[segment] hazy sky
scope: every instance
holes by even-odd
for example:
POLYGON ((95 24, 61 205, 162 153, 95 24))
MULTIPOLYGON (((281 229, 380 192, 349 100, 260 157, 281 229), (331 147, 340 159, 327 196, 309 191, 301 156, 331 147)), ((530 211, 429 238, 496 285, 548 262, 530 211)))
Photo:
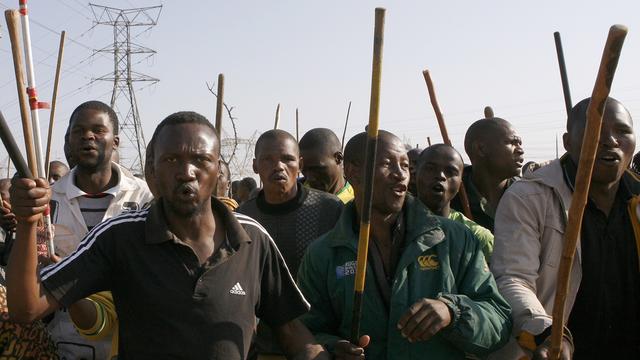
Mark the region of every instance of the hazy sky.
MULTIPOLYGON (((159 83, 136 92, 147 142, 156 124, 169 114, 181 110, 195 110, 214 120, 215 100, 205 85, 216 81, 217 73, 225 73, 225 101, 233 108, 241 138, 272 128, 276 103, 282 103, 281 128, 295 133, 295 107, 300 109, 300 134, 313 127, 330 127, 341 137, 348 101, 353 101, 347 137, 363 130, 368 118, 374 9, 377 5, 387 8, 382 79, 381 128, 392 131, 410 143, 425 145, 429 135, 434 143, 441 140, 421 72, 430 69, 453 143, 460 149, 468 125, 481 118, 484 106, 491 105, 497 115, 510 121, 523 138, 527 161, 555 158, 555 136, 562 136, 566 117, 552 32, 561 31, 574 103, 590 95, 609 26, 618 22, 630 27, 611 93, 623 102, 635 116, 640 110, 640 37, 640 3, 636 1, 395 1, 164 1, 110 1, 102 4, 122 8, 164 4, 157 27, 136 37, 135 42, 158 51, 154 58, 134 57, 134 70, 160 79, 159 83)), ((113 60, 107 55, 91 52, 106 46, 113 40, 110 26, 95 26, 89 5, 82 0, 29 1, 37 83, 42 101, 50 100, 60 29, 68 33, 56 120, 53 159, 63 159, 62 139, 71 111, 81 102, 94 99, 110 102, 112 83, 91 81, 113 70, 113 60)), ((0 109, 15 127, 15 134, 22 143, 9 41, 3 21, 0 42, 0 109)), ((43 139, 47 128, 49 111, 41 110, 43 139)), ((18 0, 0 0, 0 9, 18 6, 18 0)), ((230 132, 230 123, 225 119, 223 131, 230 132)), ((0 161, 7 153, 0 149, 0 161)))

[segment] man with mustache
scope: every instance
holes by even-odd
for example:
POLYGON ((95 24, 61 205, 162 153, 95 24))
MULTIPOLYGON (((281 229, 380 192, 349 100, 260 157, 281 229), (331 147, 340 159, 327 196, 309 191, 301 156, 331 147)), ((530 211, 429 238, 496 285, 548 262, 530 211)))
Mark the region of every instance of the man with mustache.
MULTIPOLYGON (((126 169, 111 160, 119 144, 118 130, 119 126, 117 115, 108 105, 98 101, 88 101, 78 106, 71 114, 64 145, 73 163, 73 169, 51 186, 51 219, 56 229, 54 240, 56 255, 65 258, 75 251, 83 237, 94 227, 107 219, 127 211, 139 209, 153 198, 145 182, 135 177, 126 169)), ((97 359, 107 358, 110 348, 110 341, 95 342, 86 340, 77 333, 66 310, 57 312, 48 327, 59 348, 61 356, 74 359, 84 357, 92 358, 95 351, 97 359)))
POLYGON ((433 216, 425 206, 407 193, 409 178, 409 160, 404 146, 399 138, 387 131, 379 131, 374 174, 368 266, 360 327, 361 338, 357 346, 344 340, 350 337, 360 213, 364 194, 364 162, 367 134, 361 133, 353 137, 345 147, 345 173, 355 192, 355 200, 347 204, 335 228, 311 244, 298 273, 298 283, 311 305, 311 311, 300 318, 320 341, 339 359, 394 359, 466 359, 466 353, 481 355, 500 347, 508 338, 511 324, 508 304, 500 295, 484 259, 479 242, 465 226, 444 218, 433 216))
POLYGON ((301 170, 305 177, 305 185, 315 189, 336 195, 345 204, 353 199, 353 190, 351 186, 344 178, 343 161, 344 158, 341 143, 335 133, 329 129, 323 128, 316 128, 308 131, 300 140, 299 144, 302 161, 302 165, 301 170))
MULTIPOLYGON (((495 212, 501 197, 504 192, 513 182, 517 180, 524 161, 522 144, 522 140, 510 123, 503 119, 494 117, 479 120, 472 124, 466 132, 464 142, 465 151, 473 164, 464 168, 463 182, 468 198, 473 221, 493 232, 495 212)), ((458 195, 452 202, 452 207, 459 211, 464 211, 458 195)))
POLYGON ((150 208, 123 214, 95 227, 86 237, 77 251, 59 263, 46 268, 38 275, 34 248, 36 222, 48 203, 50 191, 45 180, 14 179, 18 223, 16 248, 11 257, 7 289, 11 316, 18 320, 28 322, 43 316, 61 306, 70 304, 98 290, 111 290, 119 318, 119 359, 246 359, 257 316, 272 325, 287 356, 298 359, 326 359, 322 347, 314 344, 313 337, 296 318, 309 309, 308 305, 293 281, 276 246, 263 228, 251 218, 233 213, 212 195, 218 180, 220 147, 215 128, 205 117, 193 112, 178 112, 167 117, 156 128, 148 149, 153 160, 149 175, 159 196, 150 208))
MULTIPOLYGON (((631 115, 617 99, 607 98, 600 137, 582 224, 580 239, 572 270, 567 302, 567 326, 563 346, 563 360, 572 356, 577 359, 635 359, 640 353, 640 277, 639 264, 640 236, 639 207, 640 181, 628 168, 633 156, 636 140, 631 115)), ((562 253, 567 216, 571 204, 577 168, 580 158, 589 102, 588 98, 576 104, 568 116, 567 131, 563 137, 566 154, 524 177, 505 192, 496 214, 495 245, 491 266, 501 292, 513 308, 514 327, 513 334, 524 347, 519 347, 514 338, 498 359, 521 359, 525 351, 536 359, 547 359, 552 321, 552 314, 557 286, 557 275, 562 253)))
MULTIPOLYGON (((300 167, 300 155, 297 142, 292 135, 282 130, 275 129, 263 133, 256 141, 253 164, 253 169, 260 177, 263 187, 259 194, 245 202, 236 211, 249 216, 259 222, 270 233, 282 253, 288 267, 295 278, 301 260, 308 245, 319 236, 333 228, 341 212, 342 203, 336 196, 320 191, 304 187, 297 179, 300 167)), ((261 354, 279 354, 280 350, 276 346, 267 328, 262 326, 261 321, 256 342, 256 351, 261 354)))
POLYGON ((489 261, 493 248, 494 237, 490 231, 465 217, 462 213, 450 208, 450 201, 458 193, 462 180, 464 164, 461 156, 452 146, 444 144, 435 144, 422 151, 416 161, 416 172, 417 196, 429 209, 435 215, 442 216, 461 223, 468 227, 480 242, 486 260, 489 261))

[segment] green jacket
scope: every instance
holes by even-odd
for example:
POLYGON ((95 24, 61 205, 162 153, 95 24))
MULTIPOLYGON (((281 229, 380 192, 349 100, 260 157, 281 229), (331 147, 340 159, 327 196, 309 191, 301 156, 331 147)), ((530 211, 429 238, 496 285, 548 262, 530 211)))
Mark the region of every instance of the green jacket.
MULTIPOLYGON (((404 207, 406 223, 405 249, 399 261, 392 287, 389 311, 380 295, 370 263, 367 269, 361 325, 361 334, 371 335, 371 342, 366 351, 367 359, 465 359, 465 353, 484 355, 502 346, 508 340, 511 330, 510 307, 498 292, 494 279, 489 271, 478 241, 465 226, 447 219, 430 215, 426 206, 408 196, 404 207), (441 298, 451 309, 454 315, 451 324, 427 342, 409 343, 397 329, 396 324, 409 307, 421 298, 441 298)), ((355 206, 352 202, 345 207, 336 226, 309 246, 298 274, 299 286, 311 305, 311 310, 301 318, 320 343, 332 350, 337 340, 349 338, 352 314, 354 278, 356 265, 357 233, 355 206)))

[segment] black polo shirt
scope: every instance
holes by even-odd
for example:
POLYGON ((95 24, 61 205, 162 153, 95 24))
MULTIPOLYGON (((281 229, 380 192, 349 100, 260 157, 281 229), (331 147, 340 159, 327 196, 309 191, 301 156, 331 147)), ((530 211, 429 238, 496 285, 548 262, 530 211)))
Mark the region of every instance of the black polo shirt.
POLYGON ((177 238, 168 228, 160 200, 149 209, 126 213, 108 220, 92 229, 79 246, 77 251, 59 263, 43 269, 41 274, 43 286, 65 307, 88 295, 105 290, 112 291, 119 319, 119 359, 148 359, 171 358, 198 359, 246 359, 257 317, 273 326, 281 325, 308 311, 308 304, 296 286, 277 247, 262 226, 247 216, 232 213, 218 200, 212 198, 212 209, 222 218, 226 231, 226 242, 202 267, 192 249, 177 238))
MULTIPOLYGON (((581 232, 581 257, 582 279, 568 322, 568 327, 573 334, 575 347, 574 359, 629 359, 638 358, 640 351, 640 274, 638 270, 638 256, 632 222, 628 209, 628 203, 634 195, 640 194, 640 184, 632 175, 625 173, 620 181, 614 202, 608 216, 604 213, 589 198, 585 208, 581 232)), ((565 181, 573 190, 577 167, 568 156, 562 159, 565 181)))

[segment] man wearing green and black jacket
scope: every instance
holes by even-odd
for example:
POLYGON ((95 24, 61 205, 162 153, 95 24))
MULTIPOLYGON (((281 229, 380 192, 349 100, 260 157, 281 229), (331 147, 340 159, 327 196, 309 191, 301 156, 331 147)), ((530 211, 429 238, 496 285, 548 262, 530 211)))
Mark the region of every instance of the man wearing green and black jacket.
POLYGON ((406 194, 409 177, 409 161, 401 141, 391 133, 381 131, 378 140, 374 178, 369 256, 363 307, 360 344, 355 345, 348 342, 351 325, 359 216, 363 193, 363 167, 366 139, 366 133, 359 134, 350 140, 345 149, 345 172, 355 191, 355 200, 346 206, 335 228, 315 241, 309 248, 298 273, 299 286, 311 305, 311 311, 301 318, 319 341, 338 358, 399 359, 463 359, 468 355, 484 355, 502 346, 508 339, 511 330, 510 307, 498 292, 495 282, 486 264, 479 242, 465 226, 431 214, 423 204, 406 194))

